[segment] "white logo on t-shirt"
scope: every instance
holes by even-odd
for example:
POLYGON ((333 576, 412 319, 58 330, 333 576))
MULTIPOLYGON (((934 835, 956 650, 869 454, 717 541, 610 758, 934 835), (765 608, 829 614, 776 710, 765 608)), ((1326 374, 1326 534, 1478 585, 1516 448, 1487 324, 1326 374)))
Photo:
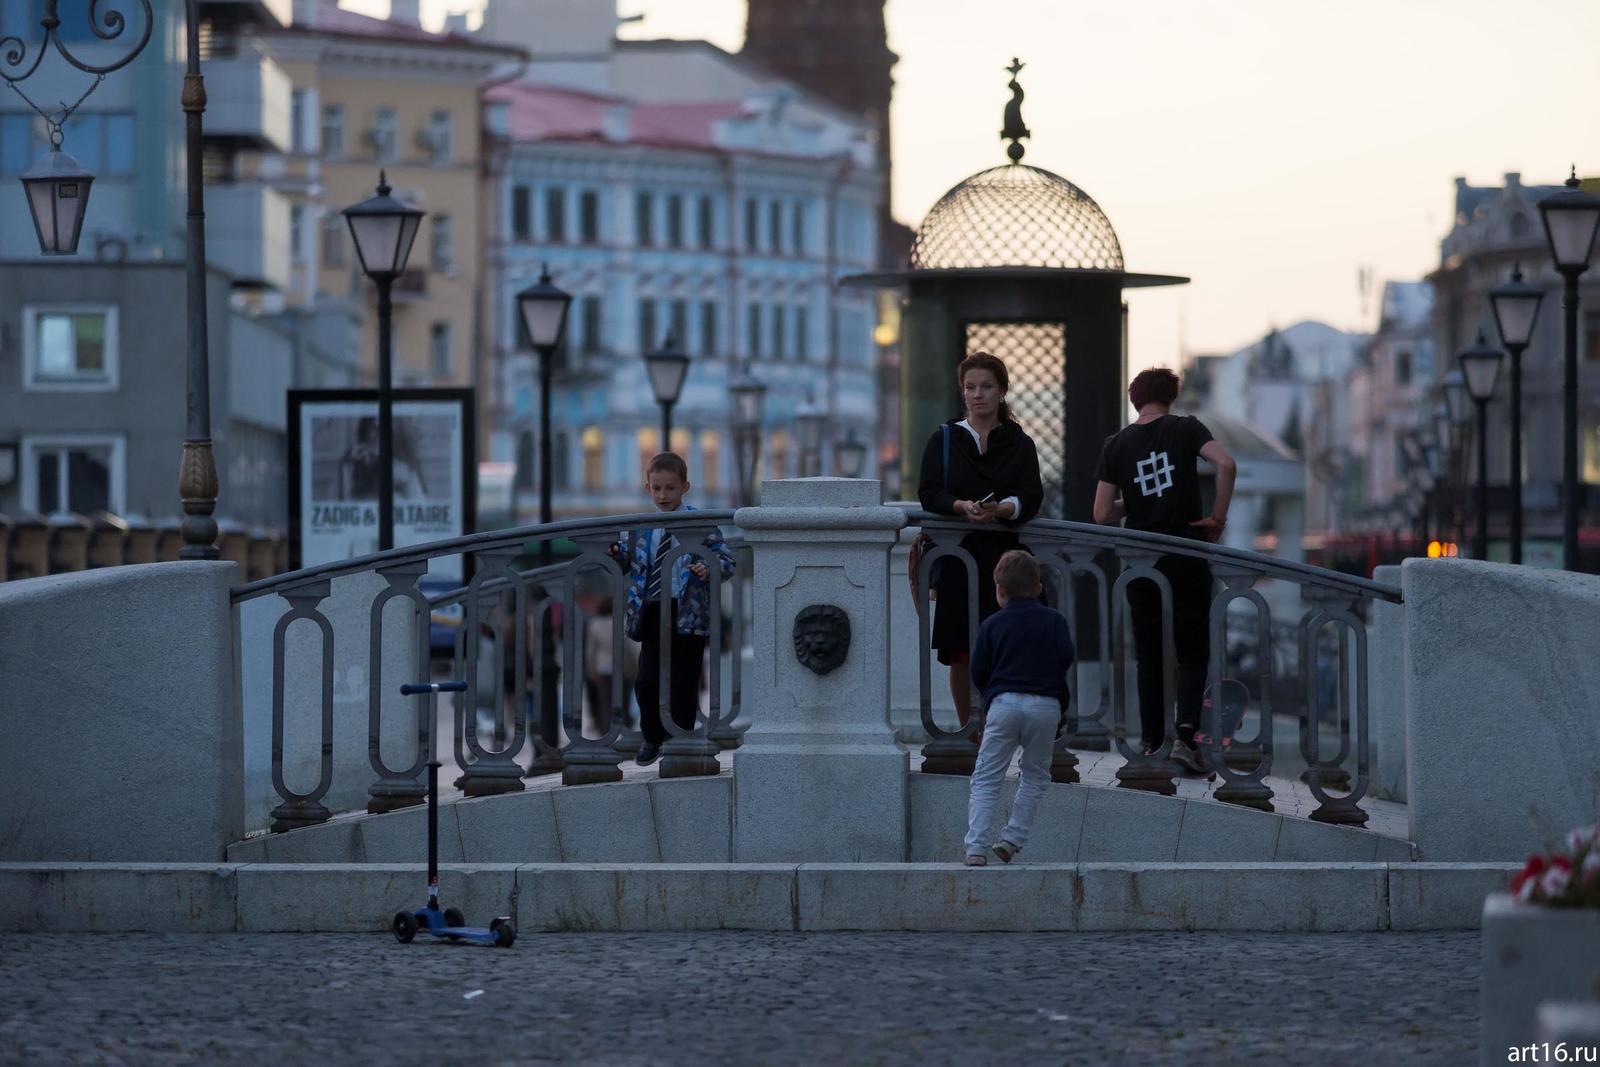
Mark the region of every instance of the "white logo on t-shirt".
POLYGON ((1162 496, 1166 490, 1173 487, 1173 467, 1166 452, 1152 452, 1146 459, 1138 461, 1136 467, 1136 482, 1143 496, 1162 496))

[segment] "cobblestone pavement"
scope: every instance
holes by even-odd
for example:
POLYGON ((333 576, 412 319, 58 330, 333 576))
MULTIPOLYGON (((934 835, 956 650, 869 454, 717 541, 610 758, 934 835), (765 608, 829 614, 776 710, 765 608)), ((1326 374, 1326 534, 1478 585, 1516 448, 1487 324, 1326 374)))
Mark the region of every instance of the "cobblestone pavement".
POLYGON ((605 1064, 1177 1064, 1454 1065, 1472 1062, 1477 1039, 1478 934, 1273 935, 1269 934, 753 934, 527 935, 511 950, 424 943, 402 946, 381 935, 7 935, 0 944, 0 1063, 375 1063, 531 1063, 583 1059, 605 1064))

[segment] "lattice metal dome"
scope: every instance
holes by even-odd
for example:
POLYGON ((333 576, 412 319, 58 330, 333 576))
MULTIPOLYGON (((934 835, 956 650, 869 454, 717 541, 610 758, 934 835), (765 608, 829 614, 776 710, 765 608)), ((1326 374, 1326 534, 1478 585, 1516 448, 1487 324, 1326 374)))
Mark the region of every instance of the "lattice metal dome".
POLYGON ((1124 264, 1120 243, 1108 218, 1091 197, 1063 177, 1046 170, 1022 164, 1006 164, 975 174, 951 189, 926 215, 916 234, 909 265, 914 270, 1004 268, 1039 268, 1122 271, 1124 264))

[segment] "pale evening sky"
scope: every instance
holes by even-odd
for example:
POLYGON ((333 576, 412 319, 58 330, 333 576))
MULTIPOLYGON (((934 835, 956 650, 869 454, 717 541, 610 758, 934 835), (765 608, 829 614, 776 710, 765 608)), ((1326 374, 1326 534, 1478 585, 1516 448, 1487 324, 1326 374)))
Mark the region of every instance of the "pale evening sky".
MULTIPOLYGON (((998 134, 1007 93, 1003 68, 1015 53, 1026 63, 1024 117, 1032 132, 1025 161, 1062 174, 1093 196, 1113 221, 1130 270, 1189 275, 1191 285, 1129 294, 1132 361, 1136 367, 1176 361, 1180 352, 1230 351, 1271 328, 1313 317, 1343 328, 1371 329, 1375 312, 1357 290, 1358 267, 1369 266, 1377 280, 1419 278, 1437 263, 1438 242, 1450 223, 1455 175, 1486 185, 1515 170, 1530 184, 1559 182, 1574 161, 1581 174, 1600 175, 1600 3, 1543 0, 1344 0, 1338 5, 1301 0, 1164 0, 1111 4, 1042 0, 888 0, 889 45, 899 56, 893 114, 895 214, 913 226, 946 189, 974 171, 1006 161, 998 134)), ((622 14, 646 14, 624 37, 704 37, 732 51, 742 43, 745 0, 621 0, 622 14)), ((476 3, 424 1, 425 22, 476 3)), ((386 0, 347 0, 347 6, 382 14, 386 0)))

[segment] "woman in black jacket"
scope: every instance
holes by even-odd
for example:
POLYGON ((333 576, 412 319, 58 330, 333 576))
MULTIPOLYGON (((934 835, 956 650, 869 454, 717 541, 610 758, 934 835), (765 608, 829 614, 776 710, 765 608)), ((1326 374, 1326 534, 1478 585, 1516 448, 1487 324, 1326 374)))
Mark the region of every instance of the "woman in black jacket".
MULTIPOLYGON (((1004 399, 1010 382, 1004 361, 982 351, 965 358, 956 371, 967 418, 953 419, 934 431, 925 448, 920 470, 919 501, 928 512, 962 517, 977 528, 959 542, 973 556, 977 566, 979 623, 998 609, 992 570, 1003 552, 1019 547, 1019 537, 1010 529, 1037 516, 1043 497, 1036 445, 1015 421, 1004 399), (944 463, 948 435, 948 471, 944 463)), ((952 697, 963 727, 970 718, 968 583, 965 566, 954 557, 943 557, 933 589, 938 593, 931 642, 940 662, 948 666, 952 697)))

